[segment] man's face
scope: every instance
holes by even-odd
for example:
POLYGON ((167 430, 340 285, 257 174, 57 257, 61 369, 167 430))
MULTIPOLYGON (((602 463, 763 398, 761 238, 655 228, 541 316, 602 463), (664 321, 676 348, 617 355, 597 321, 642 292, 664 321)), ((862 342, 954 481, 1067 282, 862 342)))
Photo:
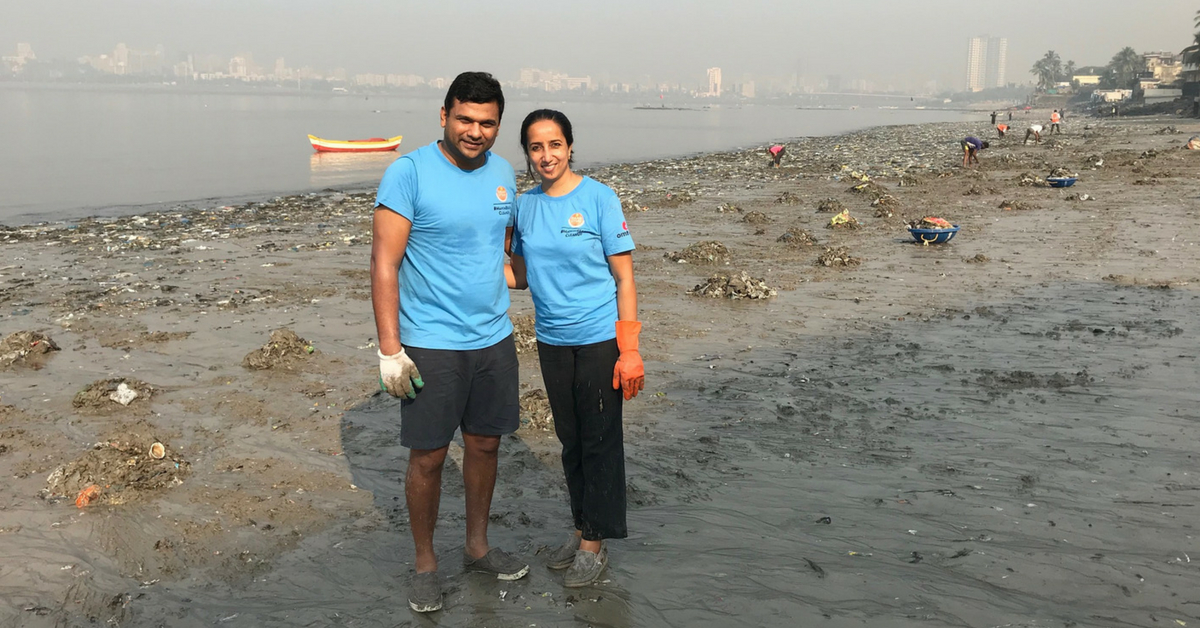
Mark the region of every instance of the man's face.
POLYGON ((497 103, 484 103, 462 102, 455 99, 449 112, 443 107, 441 111, 441 124, 444 129, 444 151, 459 165, 478 165, 483 159, 485 154, 494 144, 500 125, 500 113, 497 103))

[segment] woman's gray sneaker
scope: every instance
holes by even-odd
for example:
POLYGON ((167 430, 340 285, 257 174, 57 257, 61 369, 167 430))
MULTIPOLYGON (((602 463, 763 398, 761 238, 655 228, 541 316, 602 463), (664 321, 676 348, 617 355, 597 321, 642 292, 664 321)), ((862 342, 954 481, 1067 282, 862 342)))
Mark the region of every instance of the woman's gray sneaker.
POLYGON ((607 565, 608 559, 606 544, 602 542, 600 551, 595 553, 579 549, 575 554, 574 561, 564 575, 564 587, 575 588, 587 586, 597 581, 607 565))
POLYGON ((552 550, 547 554, 546 563, 547 568, 554 570, 560 570, 569 568, 573 563, 575 559, 575 553, 579 549, 581 541, 581 536, 572 533, 569 540, 562 545, 552 550))
POLYGON ((482 557, 475 559, 471 558, 464 549, 463 560, 464 568, 470 571, 476 571, 495 575, 498 580, 512 581, 517 580, 525 576, 529 570, 529 566, 501 549, 494 547, 482 557))
POLYGON ((442 592, 437 572, 417 573, 412 579, 408 601, 411 608, 415 611, 421 613, 433 612, 442 609, 442 592))

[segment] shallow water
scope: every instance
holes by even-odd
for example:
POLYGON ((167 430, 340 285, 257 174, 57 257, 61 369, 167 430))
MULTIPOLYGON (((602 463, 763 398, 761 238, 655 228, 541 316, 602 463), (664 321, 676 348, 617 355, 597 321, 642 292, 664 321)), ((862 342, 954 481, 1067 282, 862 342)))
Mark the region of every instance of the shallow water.
MULTIPOLYGON (((875 332, 815 340, 780 328, 749 352, 714 354, 711 347, 728 339, 680 340, 674 352, 697 358, 668 365, 670 381, 631 408, 627 440, 631 490, 630 539, 612 544, 612 565, 602 585, 567 592, 534 552, 561 539, 569 519, 557 460, 518 438, 505 438, 493 512, 492 541, 531 559, 533 571, 519 583, 504 583, 461 572, 462 492, 457 467, 449 464, 437 544, 447 591, 445 611, 424 617, 410 613, 404 600, 412 555, 403 506, 401 481, 406 451, 398 446, 394 402, 378 396, 345 415, 342 440, 356 486, 374 491, 374 507, 349 527, 308 538, 250 582, 187 581, 142 589, 130 610, 130 625, 213 626, 762 626, 781 625, 996 626, 1153 626, 1195 620, 1197 563, 1190 562, 1198 482, 1194 448, 1197 432, 1197 297, 1191 291, 1055 284, 928 320, 886 321, 875 332)), ((783 293, 776 304, 785 310, 796 293, 783 293)))
MULTIPOLYGON (((204 207, 330 187, 373 186, 397 154, 409 152, 440 138, 438 99, 297 94, 234 94, 143 89, 68 88, 61 86, 0 85, 0 135, 7 142, 0 158, 0 225, 102 214, 127 214, 184 205, 204 207), (399 152, 361 155, 315 155, 306 134, 333 139, 405 136, 399 152)), ((516 130, 526 112, 543 107, 559 108, 573 118, 579 166, 649 159, 720 150, 800 136, 831 135, 882 124, 903 124, 967 119, 966 113, 909 109, 809 110, 770 105, 689 110, 638 110, 628 103, 574 103, 512 100, 506 106, 508 117, 494 150, 519 168, 522 162, 516 130)))

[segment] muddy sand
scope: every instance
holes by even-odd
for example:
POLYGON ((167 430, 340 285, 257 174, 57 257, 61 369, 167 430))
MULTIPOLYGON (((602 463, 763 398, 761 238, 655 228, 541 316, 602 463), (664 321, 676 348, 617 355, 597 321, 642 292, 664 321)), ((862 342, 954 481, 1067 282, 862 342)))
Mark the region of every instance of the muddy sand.
POLYGON ((437 542, 447 594, 445 611, 419 618, 404 603, 413 558, 403 503, 404 449, 397 444, 397 403, 378 393, 368 278, 371 194, 336 192, 187 212, 0 229, 0 378, 0 556, 0 626, 1180 626, 1200 622, 1198 355, 1200 153, 1180 149, 1200 125, 1184 120, 1074 121, 1039 146, 996 140, 977 170, 961 170, 957 139, 986 129, 983 123, 880 128, 839 137, 791 141, 781 169, 760 149, 607 167, 590 174, 619 190, 634 237, 648 387, 626 407, 631 538, 611 544, 611 569, 596 587, 566 591, 538 553, 567 533, 569 517, 556 442, 546 420, 527 293, 513 295, 521 337, 523 429, 504 441, 491 529, 492 541, 528 558, 531 577, 509 584, 462 572, 457 560, 464 531, 459 449, 452 448, 437 542), (914 245, 904 225, 933 214, 962 227, 947 245, 914 245), (1061 168, 1080 175, 1075 188, 1053 189, 1035 183, 1061 168), (829 228, 844 209, 860 228, 829 228))

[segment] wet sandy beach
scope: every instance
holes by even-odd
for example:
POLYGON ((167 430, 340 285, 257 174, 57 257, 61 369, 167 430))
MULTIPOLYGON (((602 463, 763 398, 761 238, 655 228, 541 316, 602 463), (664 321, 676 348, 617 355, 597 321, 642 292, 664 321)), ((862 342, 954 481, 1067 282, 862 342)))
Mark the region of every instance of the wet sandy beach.
MULTIPOLYGON (((462 480, 449 470, 437 539, 447 591, 446 610, 424 618, 404 603, 412 558, 401 484, 406 452, 397 443, 396 403, 375 393, 374 329, 369 304, 370 194, 334 192, 209 211, 0 230, 0 334, 43 332, 62 350, 41 354, 42 343, 0 351, 0 473, 9 480, 0 491, 0 625, 243 626, 1177 626, 1200 621, 1200 548, 1193 525, 1200 505, 1198 355, 1200 156, 1181 147, 1200 125, 1180 119, 1099 121, 1076 118, 1039 147, 1010 136, 983 153, 979 170, 962 171, 955 141, 987 124, 927 124, 789 142, 783 169, 771 169, 764 149, 614 166, 591 173, 619 190, 634 237, 648 388, 626 407, 631 537, 612 546, 612 568, 600 586, 567 591, 537 553, 565 535, 569 518, 555 438, 543 426, 536 355, 521 355, 528 424, 503 444, 491 540, 528 558, 535 569, 526 580, 506 584, 461 572, 462 480), (963 228, 947 245, 917 246, 903 226, 926 215, 941 216, 963 228), (1037 184, 1058 167, 1080 175, 1076 187, 1055 190, 1037 184), (862 227, 832 230, 821 206, 847 209, 862 227), (736 299, 687 293, 704 284, 773 297, 736 299), (118 379, 141 394, 125 407, 107 397, 118 379), (242 363, 283 327, 298 335, 242 363), (101 492, 87 508, 73 505, 80 490, 95 483, 101 492), (154 441, 167 446, 161 461, 146 454, 154 441), (711 280, 746 272, 746 283, 711 280)), ((513 317, 532 315, 528 294, 514 293, 513 317)))

